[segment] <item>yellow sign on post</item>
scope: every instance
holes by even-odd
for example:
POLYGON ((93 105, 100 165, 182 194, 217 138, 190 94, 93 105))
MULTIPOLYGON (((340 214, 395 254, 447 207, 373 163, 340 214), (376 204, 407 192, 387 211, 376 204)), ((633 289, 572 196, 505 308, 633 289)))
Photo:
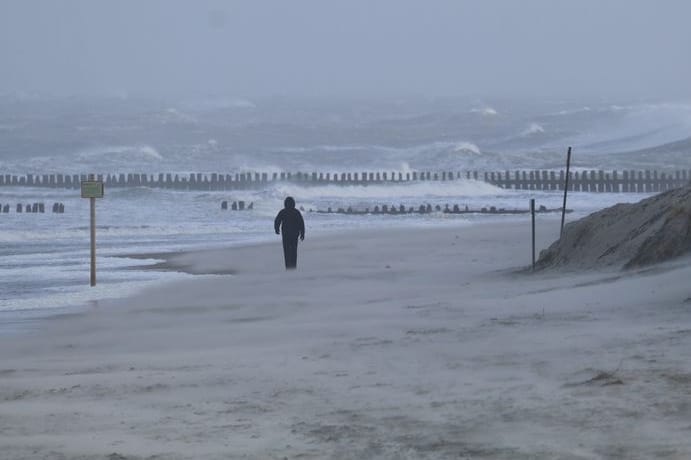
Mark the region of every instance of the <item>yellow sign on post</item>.
POLYGON ((96 260, 95 256, 96 252, 95 245, 95 202, 96 198, 103 198, 104 194, 104 186, 103 182, 94 180, 94 176, 90 175, 89 180, 81 182, 81 198, 90 198, 90 234, 91 256, 90 284, 92 287, 96 285, 96 260))

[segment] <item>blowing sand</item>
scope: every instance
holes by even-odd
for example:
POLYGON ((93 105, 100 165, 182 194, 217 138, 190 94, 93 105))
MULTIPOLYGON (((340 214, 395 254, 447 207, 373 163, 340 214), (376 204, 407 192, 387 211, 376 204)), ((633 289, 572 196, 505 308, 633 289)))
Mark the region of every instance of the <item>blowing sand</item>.
MULTIPOLYGON (((310 238, 299 248, 298 271, 284 272, 279 238, 275 244, 168 256, 160 268, 234 275, 204 275, 148 290, 131 298, 99 305, 80 314, 50 319, 37 332, 0 339, 0 459, 284 459, 616 459, 691 459, 691 265, 687 259, 645 270, 529 274, 515 271, 529 261, 527 224, 507 223, 468 227, 352 233, 343 237, 310 238)), ((559 222, 550 219, 541 224, 540 248, 556 238, 559 222)))

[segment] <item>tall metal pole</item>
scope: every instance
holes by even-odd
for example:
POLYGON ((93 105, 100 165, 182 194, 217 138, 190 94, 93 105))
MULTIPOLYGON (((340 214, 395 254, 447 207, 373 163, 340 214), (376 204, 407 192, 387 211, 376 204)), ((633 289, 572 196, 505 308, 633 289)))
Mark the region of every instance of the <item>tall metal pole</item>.
POLYGON ((535 252, 535 199, 530 199, 530 208, 532 224, 532 269, 534 272, 536 263, 535 252))
POLYGON ((572 148, 568 146, 567 156, 567 160, 565 180, 562 213, 561 219, 560 238, 564 235, 563 234, 565 219, 566 207, 569 184, 570 169, 571 155, 572 148))
MULTIPOLYGON (((90 199, 90 251, 91 255, 90 260, 90 286, 96 286, 96 225, 95 218, 96 220, 95 205, 96 200, 93 196, 90 199)), ((90 175, 90 180, 94 180, 94 174, 90 175)))

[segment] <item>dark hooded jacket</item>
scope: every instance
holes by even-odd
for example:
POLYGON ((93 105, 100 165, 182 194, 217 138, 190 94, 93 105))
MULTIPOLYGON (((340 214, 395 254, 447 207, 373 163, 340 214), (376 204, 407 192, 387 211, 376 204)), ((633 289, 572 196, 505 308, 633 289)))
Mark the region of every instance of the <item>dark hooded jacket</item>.
POLYGON ((295 208, 295 200, 291 197, 287 197, 284 202, 284 209, 281 210, 276 217, 274 224, 275 232, 279 234, 279 228, 284 238, 298 238, 298 236, 304 239, 305 230, 304 221, 300 211, 295 208))

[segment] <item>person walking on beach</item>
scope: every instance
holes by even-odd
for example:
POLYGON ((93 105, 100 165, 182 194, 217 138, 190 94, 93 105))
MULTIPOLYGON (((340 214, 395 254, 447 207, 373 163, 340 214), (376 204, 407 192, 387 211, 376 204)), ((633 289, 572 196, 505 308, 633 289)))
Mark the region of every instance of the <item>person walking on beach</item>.
POLYGON ((295 208, 295 200, 289 196, 284 200, 284 208, 277 215, 274 222, 275 234, 282 234, 285 264, 287 270, 296 268, 297 258, 298 237, 304 241, 305 230, 304 221, 300 211, 295 208))

